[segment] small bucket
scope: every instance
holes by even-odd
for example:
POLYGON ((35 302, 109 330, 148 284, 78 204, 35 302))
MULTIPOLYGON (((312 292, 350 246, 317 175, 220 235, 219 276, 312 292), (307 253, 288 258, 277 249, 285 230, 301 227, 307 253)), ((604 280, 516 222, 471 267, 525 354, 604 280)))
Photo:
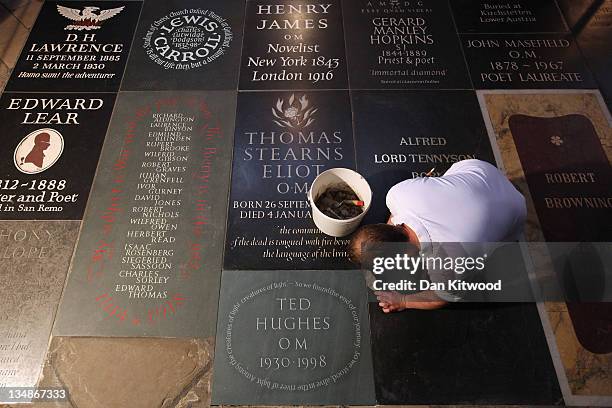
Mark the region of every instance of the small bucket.
POLYGON ((367 181, 358 173, 352 170, 344 168, 335 168, 324 171, 314 180, 308 194, 308 198, 311 208, 314 223, 325 234, 336 237, 342 237, 350 234, 358 227, 361 221, 371 206, 372 198, 372 191, 367 181), (355 217, 345 220, 335 219, 328 216, 319 210, 315 203, 321 194, 329 188, 342 183, 347 184, 356 194, 361 201, 365 201, 362 213, 355 217))

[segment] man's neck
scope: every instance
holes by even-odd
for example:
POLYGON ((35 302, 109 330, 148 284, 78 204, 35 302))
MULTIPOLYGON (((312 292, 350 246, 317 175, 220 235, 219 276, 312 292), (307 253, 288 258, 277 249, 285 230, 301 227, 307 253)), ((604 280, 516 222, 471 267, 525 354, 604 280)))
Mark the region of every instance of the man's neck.
POLYGON ((408 237, 409 238, 409 242, 414 245, 420 250, 421 248, 420 242, 416 233, 416 232, 409 227, 405 224, 402 224, 401 226, 408 237))

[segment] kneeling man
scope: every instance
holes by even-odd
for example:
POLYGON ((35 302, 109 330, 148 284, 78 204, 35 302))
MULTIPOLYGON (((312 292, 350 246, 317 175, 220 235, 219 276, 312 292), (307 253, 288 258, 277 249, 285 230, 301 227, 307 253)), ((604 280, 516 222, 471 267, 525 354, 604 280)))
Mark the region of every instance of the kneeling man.
MULTIPOLYGON (((489 163, 478 160, 465 160, 455 163, 442 177, 428 177, 405 180, 391 188, 386 197, 386 203, 391 213, 388 223, 368 225, 361 228, 353 236, 349 250, 352 262, 363 265, 368 256, 361 251, 369 244, 389 242, 403 242, 425 254, 431 253, 432 243, 467 243, 512 241, 519 238, 526 216, 526 200, 501 171, 489 163)), ((443 306, 449 299, 433 291, 425 291, 414 294, 405 294, 377 291, 377 296, 380 306, 385 313, 407 309, 435 309, 443 306)))

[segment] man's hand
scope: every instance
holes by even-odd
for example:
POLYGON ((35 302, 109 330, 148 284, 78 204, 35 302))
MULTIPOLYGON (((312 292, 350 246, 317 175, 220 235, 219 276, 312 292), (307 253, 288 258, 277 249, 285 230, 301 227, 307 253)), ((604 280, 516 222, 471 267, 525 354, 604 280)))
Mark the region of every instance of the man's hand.
POLYGON ((412 309, 431 310, 440 308, 446 305, 448 303, 441 299, 432 291, 425 291, 414 294, 409 294, 403 295, 395 291, 375 291, 374 293, 379 301, 379 305, 382 309, 384 313, 397 312, 407 309, 412 309))
POLYGON ((384 313, 387 313, 406 310, 403 300, 403 295, 395 291, 388 292, 380 291, 374 291, 375 294, 379 302, 379 305, 382 309, 384 313))

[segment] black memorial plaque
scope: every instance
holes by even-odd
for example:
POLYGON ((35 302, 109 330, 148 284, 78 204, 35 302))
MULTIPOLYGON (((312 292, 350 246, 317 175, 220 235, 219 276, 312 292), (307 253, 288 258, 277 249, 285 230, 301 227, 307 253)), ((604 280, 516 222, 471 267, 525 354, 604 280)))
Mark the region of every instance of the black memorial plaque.
POLYGON ((149 1, 145 3, 134 41, 122 88, 124 90, 229 90, 237 88, 245 2, 241 0, 211 0, 204 2, 196 0, 171 0, 169 1, 149 1))
POLYGON ((416 89, 420 88, 439 89, 471 89, 471 84, 447 0, 435 0, 424 3, 404 1, 390 2, 374 2, 366 0, 344 0, 345 29, 347 37, 347 57, 351 88, 360 89, 416 89))
POLYGON ((235 103, 234 91, 211 91, 195 93, 125 93, 119 97, 116 110, 103 151, 69 277, 54 329, 56 334, 71 336, 128 336, 205 337, 214 335, 227 209, 235 103))
POLYGON ((363 222, 386 222, 388 211, 385 205, 385 198, 389 189, 395 184, 409 178, 422 177, 429 172, 434 176, 440 176, 455 162, 467 159, 480 159, 494 163, 492 151, 476 97, 472 91, 421 91, 408 93, 399 91, 389 92, 360 91, 352 93, 352 101, 354 109, 355 139, 357 158, 357 170, 366 177, 373 191, 373 203, 363 222))
POLYGON ((98 92, 116 92, 119 88, 130 49, 133 34, 140 14, 141 2, 125 1, 87 2, 79 1, 46 1, 28 39, 6 88, 7 91, 98 92))
POLYGON ((523 405, 555 405, 563 403, 562 397, 535 303, 460 303, 449 305, 442 309, 425 311, 409 310, 397 313, 385 314, 376 303, 370 303, 371 339, 376 391, 378 403, 382 405, 453 405, 457 404, 474 405, 518 404, 523 405))
POLYGON ((225 262, 225 269, 332 269, 349 267, 346 250, 347 239, 329 237, 319 232, 312 220, 307 195, 311 182, 324 170, 336 167, 354 168, 354 154, 349 95, 347 91, 307 92, 265 92, 239 93, 232 176, 232 180, 225 262))
POLYGON ((476 89, 513 89, 596 88, 597 86, 583 59, 581 53, 570 34, 519 34, 497 35, 464 34, 461 38, 469 65, 472 78, 476 89))
POLYGON ((579 26, 580 30, 575 33, 578 44, 590 68, 593 73, 606 100, 609 108, 612 108, 612 53, 610 48, 610 44, 612 35, 612 0, 608 0, 600 4, 597 3, 598 7, 594 9, 585 21, 584 26, 579 26))
POLYGON ((554 0, 451 0, 451 4, 459 33, 508 33, 535 32, 539 33, 552 32, 567 32, 567 27, 554 0))
POLYGON ((0 121, 3 125, 3 148, 0 152, 0 219, 11 220, 19 219, 32 220, 81 220, 84 211, 115 100, 115 94, 99 94, 95 95, 74 93, 5 93, 0 100, 0 121))
POLYGON ((300 0, 294 1, 272 0, 253 0, 247 2, 244 46, 240 76, 240 89, 250 90, 273 89, 347 89, 347 80, 344 41, 340 0, 300 0))
POLYGON ((212 404, 331 405, 343 404, 358 405, 375 405, 369 333, 366 286, 360 271, 327 271, 224 271, 223 275, 215 356, 212 404))

